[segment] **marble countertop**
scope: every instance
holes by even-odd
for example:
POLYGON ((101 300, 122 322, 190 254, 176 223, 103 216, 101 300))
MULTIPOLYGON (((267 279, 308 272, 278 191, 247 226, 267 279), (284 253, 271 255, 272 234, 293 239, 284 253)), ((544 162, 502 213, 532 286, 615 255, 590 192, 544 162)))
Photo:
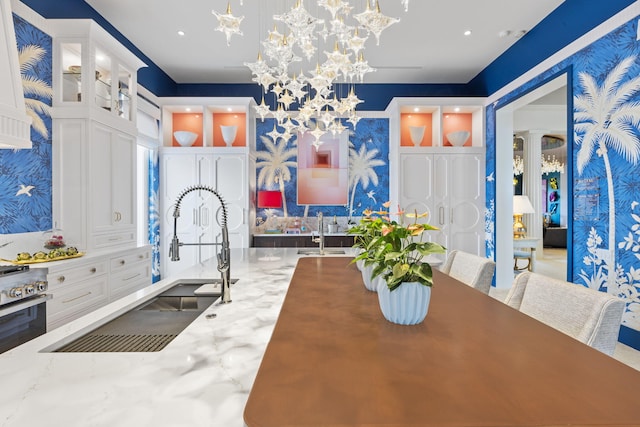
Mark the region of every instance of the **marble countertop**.
MULTIPOLYGON (((157 427, 166 426, 216 426, 225 427, 244 426, 242 413, 267 344, 270 338, 299 256, 295 248, 251 248, 232 250, 231 277, 240 279, 231 288, 232 304, 213 304, 162 351, 147 353, 54 353, 50 351, 90 331, 169 288, 179 279, 218 278, 215 260, 210 260, 185 271, 178 277, 168 278, 112 303, 12 350, 0 355, 0 427, 63 426, 157 427), (205 318, 209 313, 217 313, 214 319, 205 318)), ((347 248, 347 257, 353 252, 347 248)))

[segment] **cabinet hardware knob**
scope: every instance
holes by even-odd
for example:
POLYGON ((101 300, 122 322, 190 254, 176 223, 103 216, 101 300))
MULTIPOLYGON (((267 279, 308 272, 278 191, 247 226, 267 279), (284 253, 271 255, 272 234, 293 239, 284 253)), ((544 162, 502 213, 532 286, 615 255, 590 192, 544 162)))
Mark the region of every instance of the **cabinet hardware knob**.
POLYGON ((98 271, 98 269, 94 267, 93 267, 89 269, 89 273, 93 274, 94 273, 97 271, 98 271))
POLYGON ((120 265, 123 265, 127 262, 125 260, 120 260, 120 265))
POLYGON ((57 280, 61 283, 65 281, 65 276, 59 276, 57 280))

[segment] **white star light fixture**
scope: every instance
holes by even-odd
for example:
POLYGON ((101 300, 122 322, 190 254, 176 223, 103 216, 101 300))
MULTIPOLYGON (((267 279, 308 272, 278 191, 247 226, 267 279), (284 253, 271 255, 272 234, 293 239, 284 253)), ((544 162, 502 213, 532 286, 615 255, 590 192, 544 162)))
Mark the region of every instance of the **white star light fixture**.
MULTIPOLYGON (((286 130, 280 134, 276 129, 268 135, 273 139, 279 137, 288 139, 293 134, 310 130, 317 142, 327 131, 336 135, 346 129, 340 120, 345 119, 355 127, 360 119, 356 113, 356 106, 362 102, 355 93, 354 84, 363 82, 366 74, 376 71, 365 60, 363 52, 367 38, 373 33, 379 45, 381 33, 400 19, 382 15, 378 0, 365 0, 366 7, 363 12, 351 15, 353 8, 346 0, 316 0, 318 15, 323 11, 327 17, 314 16, 304 7, 304 0, 297 0, 294 6, 284 13, 273 15, 274 26, 262 42, 256 62, 244 62, 252 73, 252 81, 262 86, 265 95, 274 98, 270 106, 264 101, 264 95, 260 104, 254 107, 257 115, 263 120, 270 115, 286 130), (303 71, 292 74, 292 65, 305 61, 318 61, 314 70, 305 75, 303 71), (295 103, 299 106, 297 114, 289 110, 295 103), (342 94, 341 85, 348 87, 342 94), (285 26, 279 30, 278 25, 285 26)), ((213 12, 219 20, 218 30, 224 32, 229 45, 231 34, 242 34, 239 27, 243 17, 233 17, 229 3, 226 15, 213 12)), ((410 0, 401 0, 406 12, 410 0)))
POLYGON ((212 9, 212 13, 218 19, 219 25, 216 29, 216 31, 224 32, 226 36, 227 46, 230 46, 230 39, 233 34, 244 35, 240 29, 240 25, 245 16, 236 17, 232 15, 230 1, 227 6, 227 11, 223 14, 219 13, 212 9))

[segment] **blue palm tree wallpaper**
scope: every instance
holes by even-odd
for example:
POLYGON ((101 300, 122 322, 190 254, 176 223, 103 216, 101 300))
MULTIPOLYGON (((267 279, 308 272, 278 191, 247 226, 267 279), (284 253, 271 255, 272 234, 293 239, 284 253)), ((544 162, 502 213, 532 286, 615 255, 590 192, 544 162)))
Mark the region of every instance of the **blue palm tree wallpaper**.
POLYGON ((640 175, 637 170, 640 158, 640 46, 637 17, 621 26, 505 96, 487 108, 487 254, 493 255, 495 234, 492 227, 495 222, 495 186, 492 179, 495 172, 495 118, 496 110, 565 70, 570 70, 573 96, 573 134, 568 137, 572 149, 573 193, 573 211, 568 214, 573 220, 573 229, 568 241, 573 250, 573 265, 569 266, 577 284, 621 297, 627 301, 627 308, 623 316, 620 340, 636 348, 640 348, 640 175))
POLYGON ((52 228, 52 168, 51 121, 48 110, 51 105, 52 59, 52 41, 51 37, 18 16, 14 15, 14 24, 22 71, 22 77, 28 113, 33 121, 31 132, 32 149, 12 150, 0 150, 0 234, 20 233, 47 230, 52 228))
MULTIPOLYGON (((275 143, 269 134, 274 129, 275 119, 256 120, 256 137, 258 189, 274 189, 284 192, 286 204, 283 208, 285 216, 294 217, 315 216, 320 210, 325 215, 354 218, 360 216, 365 208, 377 208, 389 198, 389 167, 388 163, 389 143, 389 120, 377 118, 362 118, 354 129, 353 124, 343 119, 343 124, 349 131, 349 186, 348 203, 344 206, 304 206, 296 204, 297 180, 297 148, 294 136, 288 142, 279 137, 275 143)), ((258 216, 265 216, 265 212, 258 212, 258 216)), ((276 127, 281 133, 283 128, 276 127)))

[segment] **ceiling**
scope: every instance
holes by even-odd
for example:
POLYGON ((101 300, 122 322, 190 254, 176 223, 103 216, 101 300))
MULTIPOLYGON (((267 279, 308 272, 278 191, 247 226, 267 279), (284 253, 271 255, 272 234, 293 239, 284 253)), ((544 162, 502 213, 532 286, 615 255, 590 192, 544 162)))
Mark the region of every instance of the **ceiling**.
MULTIPOLYGON (((378 46, 373 36, 366 43, 365 58, 378 71, 366 75, 365 83, 467 83, 508 48, 518 41, 518 36, 529 31, 564 0, 410 0, 407 13, 399 0, 379 0, 381 12, 387 16, 398 17, 400 21, 383 32, 378 46), (463 34, 465 30, 472 30, 470 37, 463 34)), ((177 83, 251 83, 251 73, 244 63, 256 61, 260 43, 274 26, 273 13, 284 13, 294 4, 294 0, 243 0, 229 0, 234 16, 245 16, 240 28, 244 36, 233 35, 228 47, 224 33, 215 30, 219 23, 211 11, 225 12, 228 0, 191 0, 187 2, 147 0, 84 0, 89 4, 177 83), (184 36, 177 35, 179 30, 184 31, 184 36)), ((303 5, 312 15, 327 19, 331 16, 316 5, 315 1, 307 0, 303 5)), ((367 0, 349 1, 356 14, 364 10, 367 0)), ((323 62, 326 58, 323 54, 310 64, 304 61, 306 71, 315 68, 317 62, 323 62)), ((319 52, 332 51, 333 47, 319 46, 319 52)), ((279 30, 284 33, 284 26, 280 23, 279 30)))

